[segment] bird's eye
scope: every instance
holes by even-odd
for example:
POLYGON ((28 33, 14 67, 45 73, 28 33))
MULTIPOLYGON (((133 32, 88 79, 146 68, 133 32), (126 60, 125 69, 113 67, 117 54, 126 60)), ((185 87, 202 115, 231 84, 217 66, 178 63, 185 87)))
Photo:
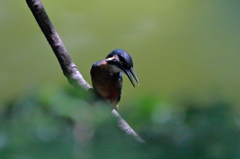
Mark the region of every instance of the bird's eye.
POLYGON ((123 57, 119 56, 119 59, 122 65, 125 65, 126 63, 125 59, 123 57))

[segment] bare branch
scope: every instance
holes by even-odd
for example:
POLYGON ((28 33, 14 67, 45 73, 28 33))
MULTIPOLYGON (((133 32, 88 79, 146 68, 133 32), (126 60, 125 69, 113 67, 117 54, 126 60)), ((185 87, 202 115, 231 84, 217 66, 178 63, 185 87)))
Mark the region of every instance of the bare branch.
MULTIPOLYGON (((70 84, 79 89, 82 89, 86 91, 90 89, 91 87, 85 80, 77 68, 77 67, 73 62, 57 32, 56 31, 49 18, 40 0, 26 0, 27 3, 38 24, 46 38, 57 58, 65 76, 66 76, 70 84)), ((114 116, 118 118, 118 127, 122 130, 128 135, 133 137, 139 142, 144 142, 136 133, 126 122, 118 113, 116 110, 113 110, 112 113, 114 116)))
POLYGON ((26 0, 26 1, 34 16, 39 26, 44 34, 46 38, 57 58, 64 74, 67 78, 70 84, 71 84, 75 87, 82 89, 87 90, 92 87, 84 80, 84 79, 80 72, 78 71, 77 67, 73 62, 64 45, 58 34, 55 29, 50 20, 40 0, 26 0))
POLYGON ((139 142, 144 143, 145 141, 139 136, 138 135, 128 124, 119 114, 114 108, 111 113, 118 118, 118 127, 122 129, 126 134, 133 137, 139 142))

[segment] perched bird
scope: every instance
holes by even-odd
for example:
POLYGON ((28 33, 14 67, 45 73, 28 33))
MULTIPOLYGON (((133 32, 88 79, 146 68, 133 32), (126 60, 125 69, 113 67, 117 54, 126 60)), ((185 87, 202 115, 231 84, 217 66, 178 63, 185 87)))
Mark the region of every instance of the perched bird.
POLYGON ((135 87, 133 80, 131 76, 131 74, 139 85, 139 81, 133 69, 133 62, 131 56, 125 51, 121 49, 116 49, 111 52, 111 53, 107 55, 106 59, 97 62, 93 64, 90 72, 91 74, 92 84, 94 89, 97 94, 103 98, 108 102, 116 109, 118 108, 118 101, 119 103, 121 97, 122 83, 122 72, 126 74, 134 87, 135 87))

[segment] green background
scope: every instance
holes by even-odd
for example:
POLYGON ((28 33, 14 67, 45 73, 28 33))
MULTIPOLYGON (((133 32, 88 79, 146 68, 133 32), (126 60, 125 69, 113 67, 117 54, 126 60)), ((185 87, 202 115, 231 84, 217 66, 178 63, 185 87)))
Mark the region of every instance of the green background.
POLYGON ((240 116, 239 111, 240 75, 239 70, 240 62, 240 1, 234 0, 180 0, 152 0, 148 1, 138 0, 127 1, 123 0, 103 1, 91 0, 86 1, 68 0, 62 1, 46 0, 42 1, 53 23, 71 56, 86 80, 91 84, 89 72, 92 64, 97 61, 104 59, 106 55, 116 48, 122 48, 130 53, 134 61, 134 69, 137 74, 141 84, 134 88, 124 74, 123 92, 119 112, 130 125, 147 143, 140 144, 129 138, 116 127, 116 122, 105 108, 98 103, 92 104, 86 102, 87 97, 81 92, 77 92, 68 83, 61 70, 56 58, 34 19, 24 0, 13 1, 9 0, 0 0, 0 159, 54 159, 78 158, 91 159, 97 158, 110 159, 121 159, 125 158, 136 159, 171 159, 175 158, 182 159, 240 159, 240 153, 240 116))
MULTIPOLYGON (((240 66, 240 47, 239 43, 240 39, 239 1, 231 0, 214 0, 204 1, 176 0, 124 1, 120 0, 110 1, 82 1, 70 0, 66 1, 42 0, 45 8, 71 56, 86 80, 91 84, 89 71, 93 63, 102 59, 115 48, 122 48, 129 52, 134 59, 134 67, 141 84, 134 89, 124 74, 124 81, 122 103, 122 110, 129 101, 138 97, 151 94, 160 97, 170 97, 185 94, 195 96, 201 100, 207 100, 214 93, 234 102, 239 102, 240 84, 239 86, 240 76, 239 70, 240 66)), ((1 0, 0 11, 0 100, 5 101, 25 92, 28 88, 45 84, 68 84, 54 55, 34 19, 24 0, 12 1, 1 0)))

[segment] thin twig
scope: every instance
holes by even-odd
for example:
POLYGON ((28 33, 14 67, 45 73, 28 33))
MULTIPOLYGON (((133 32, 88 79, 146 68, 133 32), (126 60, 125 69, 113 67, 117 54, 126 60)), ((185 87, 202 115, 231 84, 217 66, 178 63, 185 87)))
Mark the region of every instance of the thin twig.
MULTIPOLYGON (((79 89, 82 89, 86 91, 90 89, 92 87, 85 80, 77 68, 77 67, 73 62, 57 32, 56 31, 49 18, 40 0, 26 0, 27 3, 38 24, 46 38, 57 58, 65 76, 66 76, 70 84, 79 89)), ((128 135, 133 137, 139 142, 144 142, 136 133, 127 123, 118 113, 116 110, 113 110, 112 113, 114 116, 118 118, 118 127, 122 130, 128 135)))
POLYGON ((144 143, 145 141, 131 128, 128 124, 119 114, 114 108, 111 113, 116 117, 118 118, 118 127, 122 129, 123 131, 127 133, 127 135, 134 137, 135 139, 136 140, 141 143, 144 143))

